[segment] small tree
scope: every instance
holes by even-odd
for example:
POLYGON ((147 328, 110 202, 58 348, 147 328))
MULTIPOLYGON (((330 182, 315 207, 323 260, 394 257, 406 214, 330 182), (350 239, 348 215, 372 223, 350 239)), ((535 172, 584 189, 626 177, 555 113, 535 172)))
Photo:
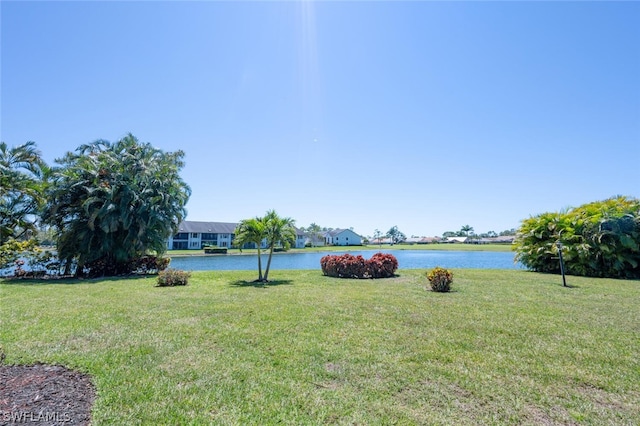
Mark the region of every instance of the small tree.
POLYGON ((399 231, 397 226, 394 226, 387 232, 386 237, 390 238, 392 244, 396 244, 398 243, 406 240, 406 235, 400 231, 399 231))
POLYGON ((264 222, 262 218, 256 217, 256 218, 241 220, 235 231, 234 244, 241 249, 241 248, 247 244, 252 243, 256 245, 258 257, 258 271, 259 275, 257 281, 262 282, 263 281, 261 257, 261 245, 266 236, 266 231, 264 222))
POLYGON ((268 276, 273 253, 276 244, 280 244, 285 250, 289 249, 292 244, 295 244, 296 236, 295 221, 288 217, 280 217, 274 210, 270 210, 263 219, 268 248, 269 246, 269 255, 264 277, 264 282, 268 282, 268 276))

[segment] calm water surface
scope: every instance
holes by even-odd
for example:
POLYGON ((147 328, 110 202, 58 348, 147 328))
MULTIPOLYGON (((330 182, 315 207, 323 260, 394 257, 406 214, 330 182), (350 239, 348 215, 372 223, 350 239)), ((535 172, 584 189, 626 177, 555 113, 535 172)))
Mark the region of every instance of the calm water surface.
MULTIPOLYGON (((514 263, 514 252, 475 252, 424 250, 378 250, 384 253, 390 253, 398 259, 399 269, 413 269, 432 268, 438 266, 449 268, 497 269, 524 269, 521 264, 514 263)), ((173 257, 170 264, 171 268, 193 271, 200 270, 252 270, 257 269, 257 255, 212 255, 177 257, 173 257)), ((367 259, 379 251, 373 250, 365 251, 325 252, 293 253, 274 253, 271 266, 271 270, 320 269, 320 259, 327 254, 338 255, 348 253, 355 255, 361 255, 367 259)), ((263 269, 266 265, 267 256, 263 254, 263 269)))

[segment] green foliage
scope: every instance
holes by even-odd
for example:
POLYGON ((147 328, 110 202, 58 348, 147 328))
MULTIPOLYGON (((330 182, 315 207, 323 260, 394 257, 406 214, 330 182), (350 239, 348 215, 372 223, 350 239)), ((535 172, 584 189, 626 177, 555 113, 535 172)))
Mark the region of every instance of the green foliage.
POLYGON ((281 217, 273 210, 269 210, 264 217, 258 217, 242 220, 236 229, 234 243, 237 247, 242 248, 245 244, 252 243, 257 247, 258 261, 258 270, 259 274, 258 281, 263 282, 267 282, 273 252, 275 251, 276 245, 280 245, 281 249, 287 250, 295 243, 296 237, 295 221, 287 217, 281 217), (261 248, 263 241, 265 241, 269 250, 269 255, 264 275, 262 275, 261 248))
POLYGON ((176 286, 186 286, 191 275, 191 272, 175 269, 170 268, 159 272, 157 279, 157 287, 176 286))
POLYGON ((166 239, 177 231, 177 227, 187 214, 184 208, 191 190, 178 174, 183 165, 184 152, 166 153, 146 143, 141 143, 130 134, 115 143, 101 140, 80 147, 57 162, 61 165, 53 172, 53 184, 48 194, 48 203, 43 216, 43 221, 57 229, 57 248, 59 257, 68 270, 73 261, 78 263, 77 274, 81 274, 89 268, 89 275, 118 274, 130 272, 131 261, 142 257, 148 253, 161 254, 166 251, 166 239), (91 272, 92 267, 100 270, 91 272))
MULTIPOLYGON (((399 230, 397 226, 393 226, 393 227, 389 229, 385 236, 386 237, 391 239, 392 244, 397 244, 405 240, 406 240, 406 235, 400 231, 399 230)), ((378 232, 378 230, 375 231, 378 232)))
POLYGON ((439 267, 436 267, 427 273, 427 277, 430 283, 431 289, 436 292, 449 292, 451 289, 451 285, 453 281, 453 275, 451 271, 447 269, 439 267))
POLYGON ((24 241, 19 241, 14 239, 10 239, 1 245, 0 246, 0 270, 11 266, 14 262, 23 257, 29 252, 35 251, 37 245, 37 241, 32 239, 24 241))
POLYGON ((240 222, 236 228, 235 233, 234 244, 241 249, 248 244, 253 244, 257 247, 258 269, 259 276, 257 281, 263 281, 261 257, 261 247, 262 241, 266 236, 266 231, 264 222, 262 218, 256 217, 257 218, 245 219, 240 222))
POLYGON ((35 232, 35 219, 43 203, 43 193, 49 169, 41 158, 41 155, 34 142, 28 142, 20 146, 9 148, 5 142, 0 142, 0 245, 10 238, 18 239, 27 237, 35 232))
POLYGON ((286 217, 281 217, 273 210, 269 210, 263 219, 265 226, 265 235, 269 249, 269 255, 266 268, 265 270, 264 281, 267 281, 272 257, 276 244, 278 244, 286 251, 295 243, 296 237, 295 221, 293 219, 286 217))
POLYGON ((560 273, 558 257, 558 242, 562 243, 566 274, 595 277, 628 278, 635 279, 640 278, 640 200, 619 196, 607 200, 590 203, 561 213, 544 213, 524 221, 518 231, 515 243, 516 259, 528 268, 537 272, 560 273))
POLYGON ((206 254, 226 254, 229 250, 225 247, 211 246, 205 246, 203 247, 205 255, 206 254))

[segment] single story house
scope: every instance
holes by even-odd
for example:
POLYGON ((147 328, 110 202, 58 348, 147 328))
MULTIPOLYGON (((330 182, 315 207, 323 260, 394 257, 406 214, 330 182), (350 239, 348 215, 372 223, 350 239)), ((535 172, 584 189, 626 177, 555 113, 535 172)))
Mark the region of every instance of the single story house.
POLYGON ((347 246, 362 245, 362 237, 353 231, 349 229, 336 229, 326 232, 324 235, 326 245, 343 246, 347 246))
POLYGON ((406 239, 403 243, 412 245, 415 244, 425 244, 438 243, 441 239, 437 237, 411 237, 406 239))
MULTIPOLYGON (((199 250, 207 245, 228 248, 232 246, 234 240, 235 232, 238 223, 217 222, 191 221, 184 221, 179 224, 178 232, 169 238, 167 244, 167 249, 180 250, 188 249, 199 250)), ((296 228, 296 237, 295 248, 303 248, 305 243, 305 237, 302 232, 296 228)), ((266 239, 261 243, 262 249, 267 246, 266 239)))

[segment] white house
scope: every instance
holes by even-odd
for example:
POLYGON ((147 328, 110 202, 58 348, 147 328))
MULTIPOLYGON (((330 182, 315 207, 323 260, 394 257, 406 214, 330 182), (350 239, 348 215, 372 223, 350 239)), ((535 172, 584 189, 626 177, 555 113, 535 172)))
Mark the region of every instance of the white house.
POLYGON ((345 246, 362 245, 362 237, 353 231, 349 229, 334 229, 336 230, 329 231, 324 234, 325 238, 326 245, 345 246))
MULTIPOLYGON (((215 222, 189 221, 184 221, 180 223, 178 233, 169 238, 167 245, 167 249, 180 250, 188 249, 199 250, 206 245, 228 248, 232 246, 237 223, 215 222)), ((303 248, 305 243, 305 238, 303 233, 296 229, 296 237, 295 248, 303 248)), ((266 247, 266 240, 262 242, 262 247, 266 247)))

